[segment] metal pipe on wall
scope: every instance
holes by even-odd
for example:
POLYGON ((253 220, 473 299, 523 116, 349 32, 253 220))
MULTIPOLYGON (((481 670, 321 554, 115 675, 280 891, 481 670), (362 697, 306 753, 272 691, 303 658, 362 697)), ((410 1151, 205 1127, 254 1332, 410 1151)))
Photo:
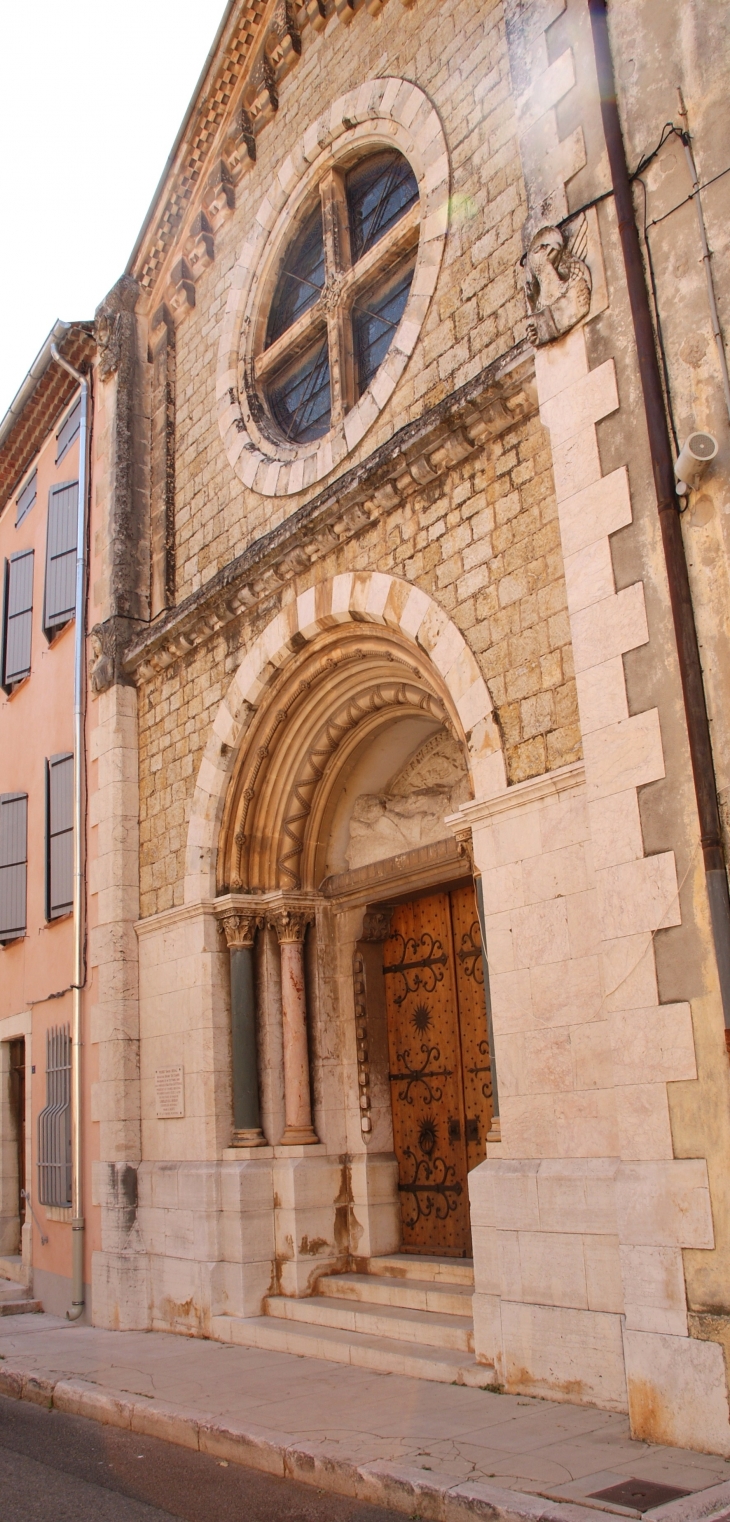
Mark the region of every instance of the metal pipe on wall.
POLYGON ((726 1046, 730 1055, 730 903, 705 690, 676 491, 673 456, 658 363, 653 326, 634 208, 630 178, 617 101, 614 70, 608 31, 607 0, 588 0, 604 129, 636 343, 658 509, 678 655, 714 943, 724 1017, 726 1046))
POLYGON ((60 355, 56 345, 52 343, 51 352, 54 360, 77 381, 81 392, 76 568, 73 712, 74 716, 73 867, 73 920, 74 942, 72 989, 71 1111, 72 1115, 72 1304, 66 1315, 70 1321, 78 1320, 84 1311, 84 1250, 85 1222, 83 1213, 82 1094, 82 1015, 81 1002, 84 979, 85 853, 84 805, 85 797, 85 614, 87 555, 86 551, 89 465, 89 380, 60 355))

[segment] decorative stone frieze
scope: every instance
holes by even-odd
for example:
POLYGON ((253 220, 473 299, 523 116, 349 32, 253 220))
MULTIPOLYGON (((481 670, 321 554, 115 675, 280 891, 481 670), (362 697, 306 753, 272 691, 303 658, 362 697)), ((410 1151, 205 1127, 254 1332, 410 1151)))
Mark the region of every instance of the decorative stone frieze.
POLYGON ((235 204, 235 189, 234 178, 226 158, 218 159, 208 178, 203 196, 203 207, 211 232, 216 233, 227 219, 235 204))
MULTIPOLYGON (((203 272, 212 265, 214 257, 214 242, 212 225, 205 211, 201 211, 195 216, 184 246, 184 253, 193 281, 197 281, 203 272)), ((212 203, 216 208, 218 204, 214 196, 212 203)), ((224 195, 224 203, 228 210, 228 203, 224 195)))
MULTIPOLYGON (((281 0, 264 33, 268 0, 248 0, 234 29, 213 66, 210 88, 202 94, 203 105, 190 130, 188 151, 171 174, 160 209, 152 221, 136 266, 143 290, 152 291, 190 209, 207 156, 216 142, 221 113, 233 96, 244 74, 249 76, 239 104, 236 127, 224 144, 223 157, 234 186, 255 156, 255 137, 275 117, 278 106, 277 85, 301 58, 301 33, 308 28, 320 33, 332 19, 347 27, 361 11, 376 19, 390 0, 303 0, 298 4, 281 0)), ((418 0, 400 0, 405 9, 411 9, 418 0)), ((208 205, 202 203, 215 229, 208 205)))
POLYGON ((167 291, 167 302, 175 324, 179 323, 195 305, 195 286, 191 270, 185 258, 180 258, 172 268, 167 291))

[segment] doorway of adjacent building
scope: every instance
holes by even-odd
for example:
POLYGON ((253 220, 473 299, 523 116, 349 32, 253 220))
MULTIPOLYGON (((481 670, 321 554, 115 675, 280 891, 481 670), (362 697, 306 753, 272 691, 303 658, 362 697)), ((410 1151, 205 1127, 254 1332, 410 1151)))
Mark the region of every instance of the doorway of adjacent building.
POLYGON ((18 1244, 14 1251, 21 1252, 21 1230, 25 1214, 24 1192, 26 1187, 25 1168, 26 1145, 25 1122, 25 1039, 21 1037, 9 1042, 9 1079, 10 1121, 17 1185, 18 1244))
POLYGON ((473 885, 468 885, 418 898, 396 907, 383 957, 388 1026, 389 1068, 395 1150, 398 1162, 403 1252, 471 1257, 471 1244, 467 1173, 486 1157, 485 1144, 492 1116, 491 1070, 480 931, 473 885))

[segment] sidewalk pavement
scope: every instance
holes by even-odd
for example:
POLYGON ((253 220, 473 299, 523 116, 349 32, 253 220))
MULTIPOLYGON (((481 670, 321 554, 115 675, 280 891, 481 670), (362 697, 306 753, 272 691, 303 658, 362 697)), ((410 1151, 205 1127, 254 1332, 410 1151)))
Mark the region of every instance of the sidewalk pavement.
POLYGON ((730 1461, 692 1451, 631 1441, 626 1417, 601 1410, 383 1374, 356 1367, 165 1333, 109 1332, 38 1314, 14 1316, 0 1322, 0 1394, 24 1399, 156 1437, 435 1522, 463 1522, 475 1516, 518 1522, 600 1522, 601 1513, 637 1517, 641 1511, 591 1499, 591 1493, 629 1478, 674 1486, 693 1494, 644 1513, 653 1522, 722 1522, 730 1517, 730 1461))

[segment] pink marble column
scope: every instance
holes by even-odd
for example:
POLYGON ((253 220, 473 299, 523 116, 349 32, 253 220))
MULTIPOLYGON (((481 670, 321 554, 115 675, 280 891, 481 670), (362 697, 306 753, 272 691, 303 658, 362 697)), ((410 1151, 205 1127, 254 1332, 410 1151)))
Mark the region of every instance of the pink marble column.
POLYGON ((285 1129, 280 1145, 308 1145, 318 1141, 312 1122, 306 1014, 306 999, 304 965, 304 936, 312 914, 297 907, 277 910, 272 917, 279 941, 281 957, 284 1085, 285 1089, 285 1129))

